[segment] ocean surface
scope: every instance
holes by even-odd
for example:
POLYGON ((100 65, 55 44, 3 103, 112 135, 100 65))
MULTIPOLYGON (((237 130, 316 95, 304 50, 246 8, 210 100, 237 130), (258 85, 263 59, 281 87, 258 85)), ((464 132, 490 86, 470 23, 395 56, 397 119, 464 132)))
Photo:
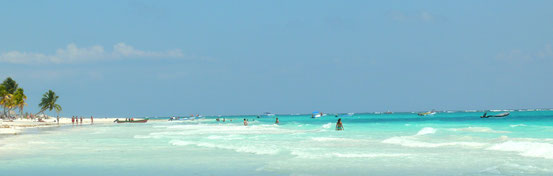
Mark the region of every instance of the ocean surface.
MULTIPOLYGON (((32 129, 21 135, 9 136, 0 138, 0 175, 10 176, 31 175, 51 176, 70 175, 111 175, 116 176, 154 175, 158 176, 183 175, 360 175, 477 175, 488 176, 511 175, 553 175, 553 111, 513 111, 505 118, 480 118, 483 112, 441 112, 434 115, 421 117, 413 113, 377 114, 373 113, 335 116, 329 115, 314 119, 309 115, 278 115, 280 125, 274 125, 275 117, 237 116, 226 116, 226 122, 217 122, 213 116, 202 119, 173 121, 153 120, 145 124, 105 124, 32 129), (335 125, 338 118, 342 118, 345 131, 335 131, 335 125), (249 119, 249 126, 243 126, 243 118, 249 119)), ((487 114, 498 114, 502 112, 490 112, 487 114)))

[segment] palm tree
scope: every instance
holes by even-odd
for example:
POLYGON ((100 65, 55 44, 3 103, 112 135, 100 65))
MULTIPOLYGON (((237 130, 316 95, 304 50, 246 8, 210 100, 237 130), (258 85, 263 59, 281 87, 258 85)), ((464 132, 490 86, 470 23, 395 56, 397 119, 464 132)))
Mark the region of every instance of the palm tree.
POLYGON ((3 114, 0 115, 3 118, 6 113, 6 107, 4 106, 4 102, 8 101, 5 99, 8 97, 6 97, 8 93, 7 94, 7 90, 6 90, 4 85, 0 84, 0 106, 4 107, 3 108, 3 114))
POLYGON ((17 89, 18 87, 18 85, 15 80, 14 80, 10 77, 9 77, 5 79, 0 86, 0 105, 4 106, 3 107, 3 112, 4 116, 7 116, 7 111, 8 113, 12 107, 13 109, 13 104, 12 99, 13 95, 17 89))
POLYGON ((3 107, 3 116, 6 117, 8 116, 8 113, 14 105, 13 100, 13 95, 9 93, 4 89, 2 88, 5 87, 0 85, 0 105, 4 106, 3 107))
MULTIPOLYGON (((51 90, 50 90, 44 94, 39 105, 39 106, 41 109, 37 114, 37 115, 47 110, 52 111, 54 108, 58 115, 59 116, 59 111, 60 113, 62 109, 60 105, 56 104, 56 102, 59 97, 51 90)), ((59 117, 57 119, 58 125, 59 123, 59 117)))
POLYGON ((18 88, 18 85, 15 80, 14 80, 10 77, 6 78, 2 83, 2 84, 9 95, 10 94, 14 94, 18 88))
POLYGON ((4 107, 4 116, 9 117, 9 113, 14 106, 13 101, 13 95, 11 94, 5 94, 0 101, 0 105, 1 103, 4 107))
POLYGON ((24 95, 24 90, 22 88, 18 88, 14 94, 13 97, 13 105, 19 109, 20 111, 21 116, 23 117, 23 109, 25 105, 27 105, 25 101, 27 98, 25 94, 24 95))

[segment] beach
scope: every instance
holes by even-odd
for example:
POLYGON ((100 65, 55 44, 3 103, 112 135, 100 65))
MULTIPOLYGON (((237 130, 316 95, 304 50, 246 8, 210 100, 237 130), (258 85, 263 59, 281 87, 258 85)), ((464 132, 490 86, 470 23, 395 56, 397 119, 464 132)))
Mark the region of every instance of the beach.
MULTIPOLYGON (((36 119, 33 120, 29 119, 23 119, 19 118, 11 121, 2 121, 0 124, 0 135, 13 135, 22 133, 25 129, 34 128, 39 128, 56 127, 68 125, 75 125, 75 123, 72 123, 71 118, 65 117, 61 117, 59 124, 56 122, 56 118, 52 117, 43 120, 43 122, 40 122, 36 119)), ((93 118, 94 123, 101 124, 106 124, 112 123, 117 118, 93 118)), ((82 125, 87 125, 91 124, 91 120, 89 116, 88 118, 83 118, 82 125)))
POLYGON ((481 112, 440 112, 434 115, 421 117, 414 113, 397 113, 391 114, 371 113, 336 116, 329 115, 314 119, 309 115, 277 115, 280 123, 276 126, 274 117, 238 116, 223 116, 227 122, 217 122, 214 117, 192 120, 168 121, 162 118, 152 120, 143 124, 128 124, 100 123, 93 125, 74 126, 65 122, 63 127, 1 138, 0 169, 8 175, 58 175, 368 175, 552 175, 553 171, 550 167, 553 163, 553 111, 512 111, 507 118, 487 119, 480 118, 481 112), (334 128, 337 118, 342 118, 345 130, 337 132, 334 128), (245 117, 250 125, 244 126, 242 122, 245 117))

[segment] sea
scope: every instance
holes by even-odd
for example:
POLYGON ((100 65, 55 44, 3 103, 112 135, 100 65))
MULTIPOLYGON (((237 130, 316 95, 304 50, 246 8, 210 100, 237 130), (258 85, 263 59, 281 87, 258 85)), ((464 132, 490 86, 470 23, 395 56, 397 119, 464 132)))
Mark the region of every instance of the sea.
POLYGON ((126 176, 149 175, 158 176, 191 175, 205 176, 220 175, 330 176, 343 175, 453 175, 490 176, 513 175, 553 175, 553 110, 508 110, 503 111, 489 111, 488 115, 510 112, 509 116, 501 118, 481 118, 483 111, 445 111, 423 117, 411 112, 330 114, 312 119, 311 114, 295 115, 255 116, 257 115, 204 117, 191 120, 182 120, 169 121, 164 118, 152 118, 147 124, 102 124, 29 129, 20 135, 0 137, 0 176, 28 176, 32 175, 49 176, 75 175, 90 176, 126 176), (342 119, 344 131, 337 131, 335 127, 338 119, 342 119), (243 125, 244 118, 248 120, 248 126, 243 125), (275 118, 281 122, 275 125, 275 118))

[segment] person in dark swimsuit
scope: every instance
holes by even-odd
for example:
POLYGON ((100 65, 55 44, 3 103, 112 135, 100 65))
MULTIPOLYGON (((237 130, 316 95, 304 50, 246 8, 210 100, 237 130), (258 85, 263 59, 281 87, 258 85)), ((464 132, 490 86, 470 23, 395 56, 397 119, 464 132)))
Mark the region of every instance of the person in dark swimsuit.
POLYGON ((338 119, 336 126, 336 130, 339 131, 345 130, 344 129, 343 125, 341 119, 342 118, 338 119))

